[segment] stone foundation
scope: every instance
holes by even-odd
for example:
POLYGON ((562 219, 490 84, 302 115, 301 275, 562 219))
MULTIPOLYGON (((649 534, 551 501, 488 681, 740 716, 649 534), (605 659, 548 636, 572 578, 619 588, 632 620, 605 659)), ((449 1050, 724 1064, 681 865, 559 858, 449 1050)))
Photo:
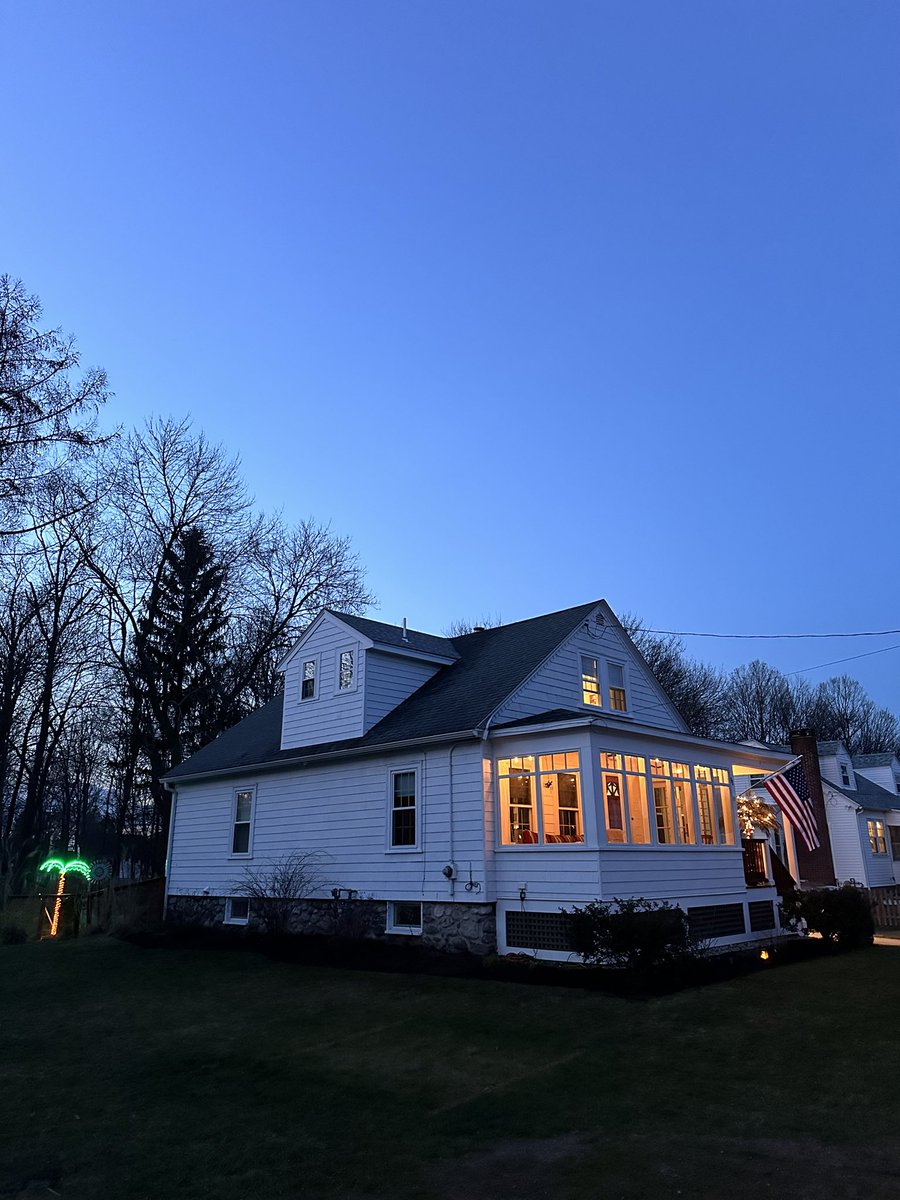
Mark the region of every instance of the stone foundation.
MULTIPOLYGON (((496 952, 497 944, 495 905, 439 902, 422 902, 422 935, 390 934, 386 932, 387 902, 377 900, 299 900, 293 907, 288 920, 288 931, 293 933, 385 939, 394 942, 417 942, 442 951, 472 953, 482 956, 496 952)), ((226 898, 201 895, 169 895, 165 921, 170 924, 212 927, 224 924, 226 898)), ((263 929, 251 900, 248 927, 256 931, 263 929)))

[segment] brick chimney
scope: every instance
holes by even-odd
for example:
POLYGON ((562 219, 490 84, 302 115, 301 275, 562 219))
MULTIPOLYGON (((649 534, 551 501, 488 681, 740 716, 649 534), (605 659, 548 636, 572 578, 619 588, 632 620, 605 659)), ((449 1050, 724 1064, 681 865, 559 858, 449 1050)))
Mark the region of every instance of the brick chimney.
POLYGON ((790 745, 794 754, 802 756, 802 764, 806 777, 810 799, 817 822, 820 845, 815 851, 809 851, 799 835, 794 836, 801 886, 822 887, 836 884, 828 825, 820 773, 816 734, 808 728, 790 732, 790 745))

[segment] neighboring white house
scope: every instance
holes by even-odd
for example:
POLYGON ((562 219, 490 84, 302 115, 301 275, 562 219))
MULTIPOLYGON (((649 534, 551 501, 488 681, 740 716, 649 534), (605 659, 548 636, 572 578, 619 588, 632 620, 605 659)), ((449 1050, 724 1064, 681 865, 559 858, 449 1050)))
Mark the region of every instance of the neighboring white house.
POLYGON ((820 743, 818 749, 820 770, 825 798, 835 875, 839 883, 854 880, 868 887, 888 886, 900 881, 900 763, 892 753, 851 756, 841 741, 820 743))
POLYGON ((283 662, 284 693, 173 770, 167 781, 173 795, 166 910, 170 920, 245 923, 255 915, 236 891, 246 869, 263 872, 290 851, 315 851, 327 856, 328 883, 305 913, 321 927, 351 896, 358 927, 379 935, 417 936, 432 945, 486 952, 527 951, 566 957, 561 908, 598 898, 645 897, 683 905, 697 934, 736 943, 772 934, 778 918, 773 886, 746 886, 733 778, 780 769, 791 757, 762 746, 739 745, 693 737, 607 604, 599 601, 512 624, 447 639, 328 610, 321 613, 283 662))

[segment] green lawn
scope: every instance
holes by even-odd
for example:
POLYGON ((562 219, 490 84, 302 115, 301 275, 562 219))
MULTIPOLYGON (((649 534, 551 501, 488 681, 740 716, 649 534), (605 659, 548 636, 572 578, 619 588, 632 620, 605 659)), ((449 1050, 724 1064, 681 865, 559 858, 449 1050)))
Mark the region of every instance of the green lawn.
POLYGON ((240 953, 139 948, 99 937, 0 949, 0 1197, 135 1200, 282 1200, 295 1197, 487 1200, 781 1197, 886 1200, 900 1195, 899 948, 887 947, 770 971, 661 999, 632 1002, 566 989, 307 968, 240 953))

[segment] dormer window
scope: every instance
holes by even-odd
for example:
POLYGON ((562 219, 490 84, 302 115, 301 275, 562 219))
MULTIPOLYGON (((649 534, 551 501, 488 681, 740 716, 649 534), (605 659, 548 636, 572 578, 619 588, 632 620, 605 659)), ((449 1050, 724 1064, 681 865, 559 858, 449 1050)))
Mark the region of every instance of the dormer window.
POLYGON ((354 685, 354 650, 343 650, 339 656, 339 675, 338 684, 339 690, 343 691, 352 689, 354 685))
POLYGON ((614 712, 627 712, 627 699, 625 685, 625 675, 624 668, 621 664, 613 663, 608 663, 610 707, 614 712))
POLYGON ((850 786, 850 778, 847 765, 842 761, 840 764, 841 779, 844 786, 850 786))
POLYGON ((310 700, 315 698, 316 692, 316 659, 310 659, 303 663, 301 682, 301 700, 310 700))
POLYGON ((582 656, 581 661, 583 704, 599 707, 601 706, 601 698, 598 661, 588 656, 582 656))

